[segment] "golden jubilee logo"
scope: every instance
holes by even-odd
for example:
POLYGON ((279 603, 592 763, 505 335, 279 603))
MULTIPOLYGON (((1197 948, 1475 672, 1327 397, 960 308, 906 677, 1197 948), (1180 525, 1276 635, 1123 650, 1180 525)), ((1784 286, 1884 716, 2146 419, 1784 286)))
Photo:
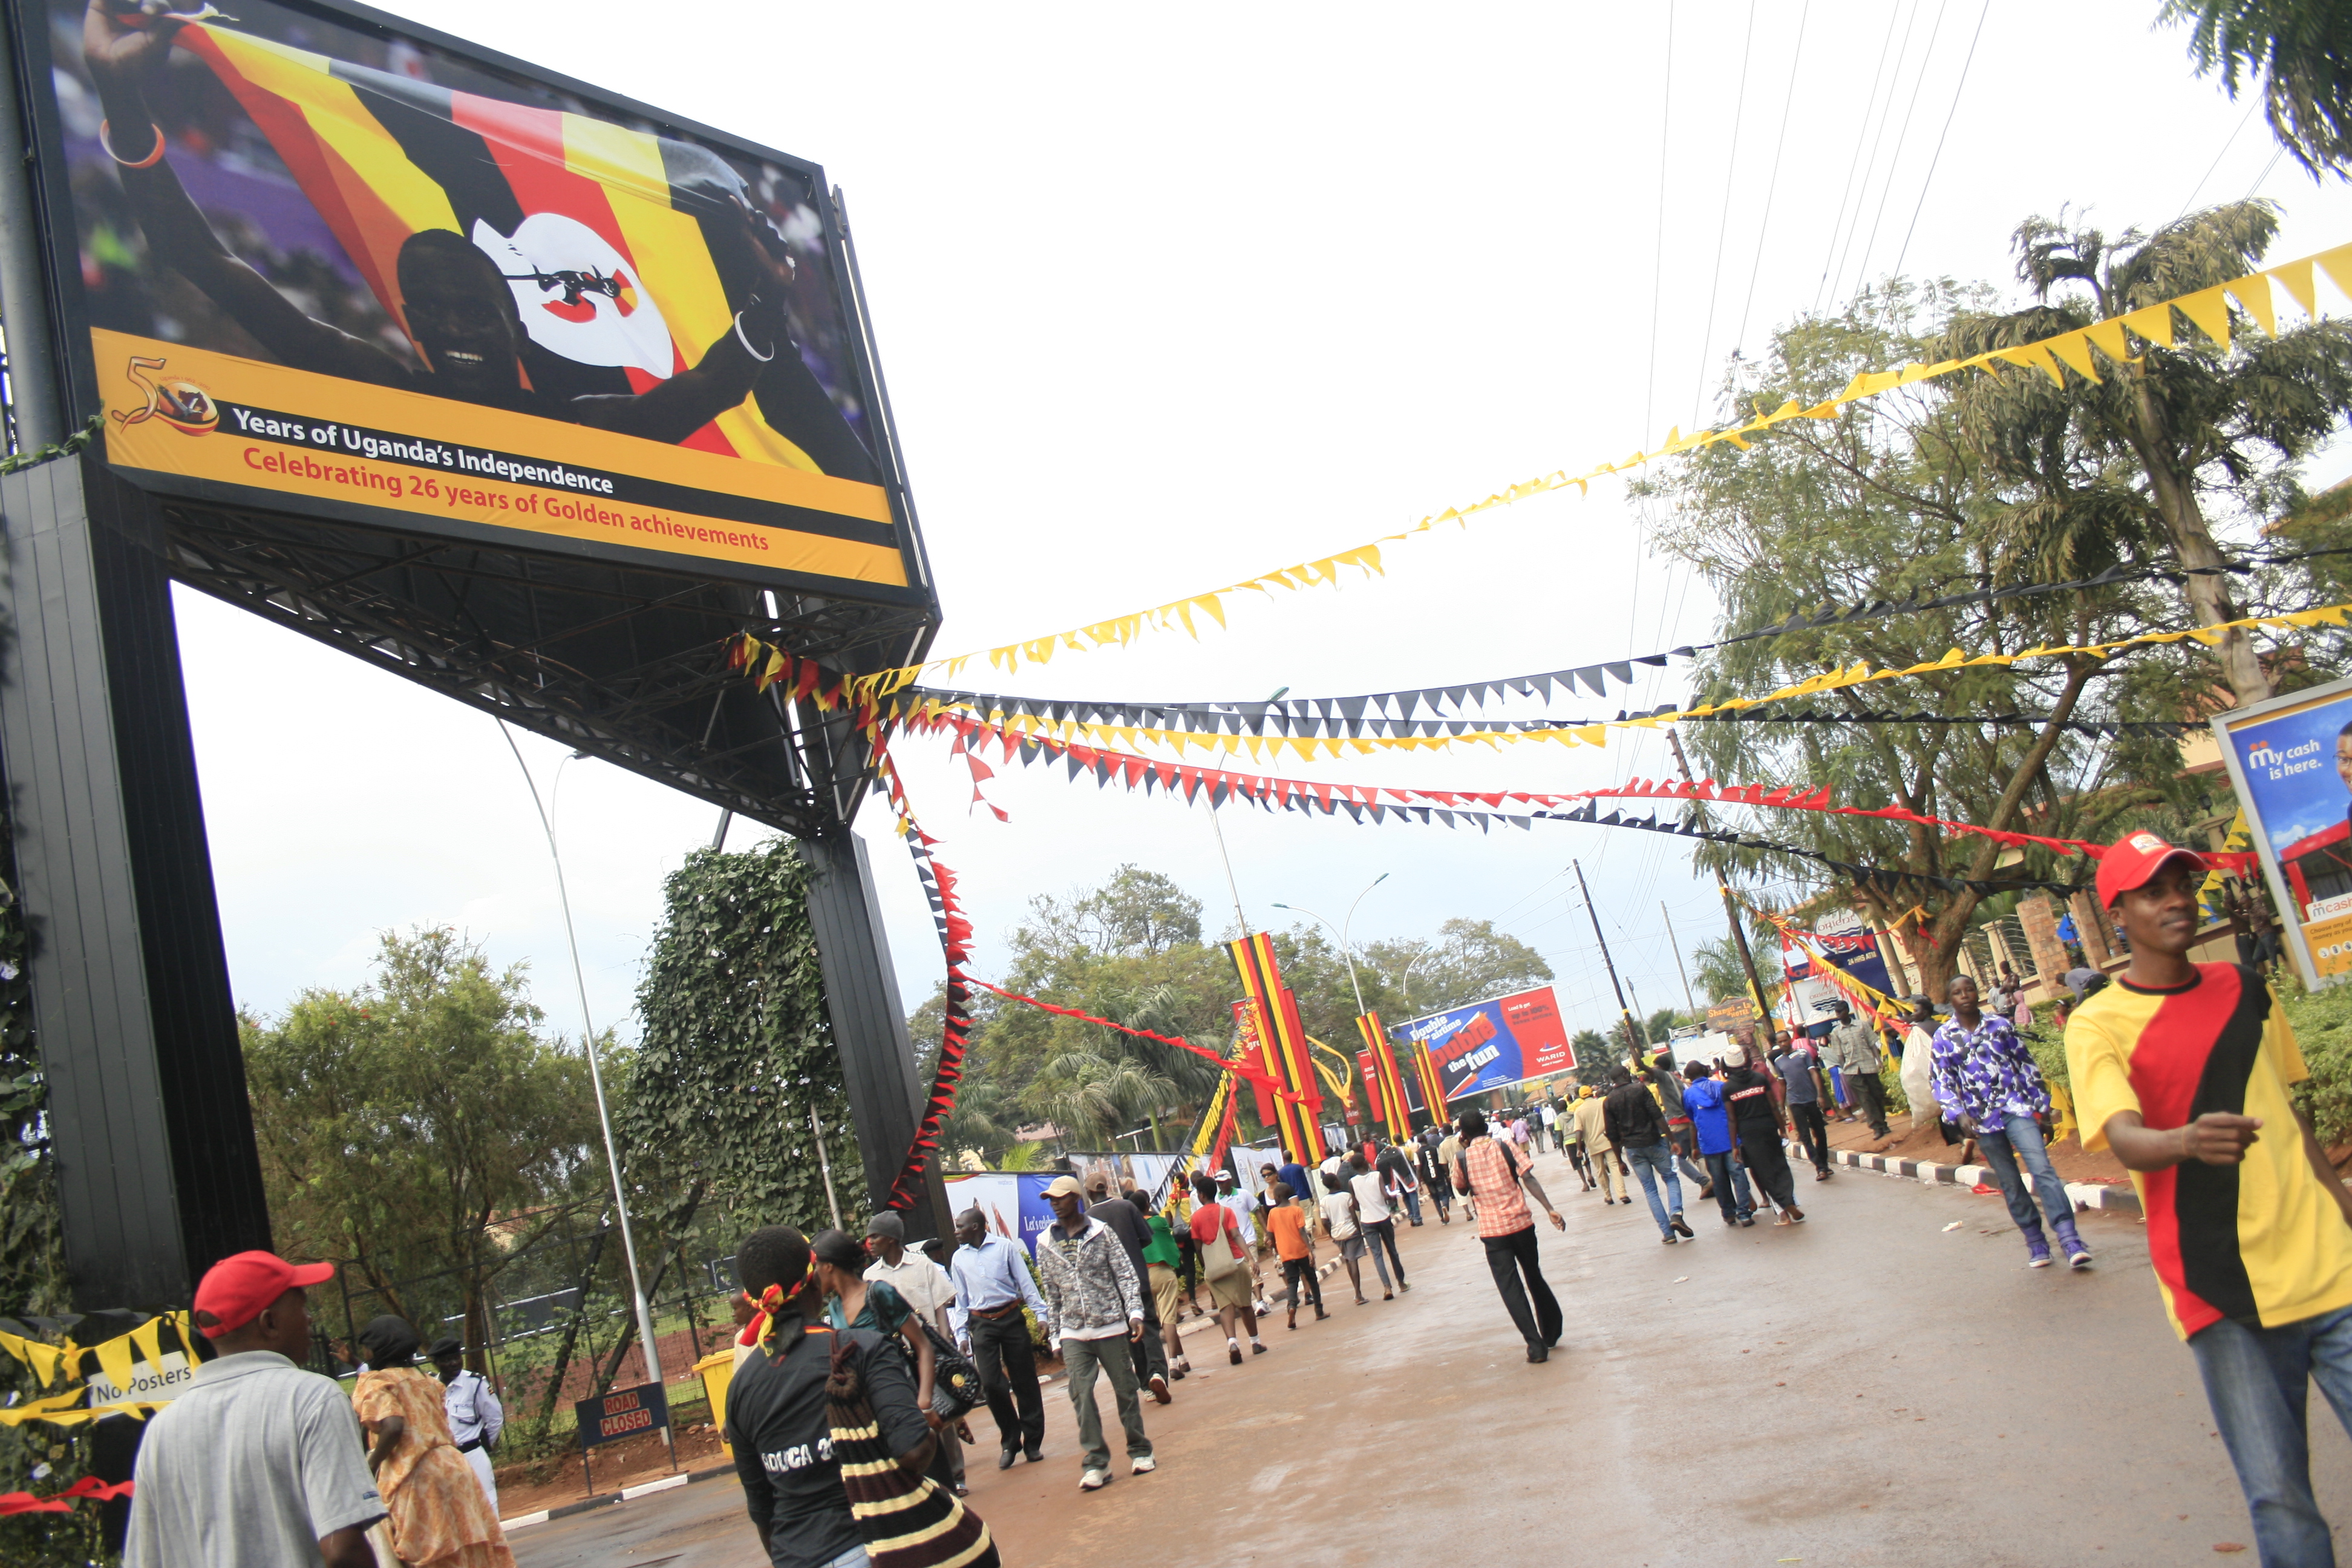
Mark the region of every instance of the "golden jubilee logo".
POLYGON ((126 426, 155 419, 189 435, 205 435, 218 426, 219 410, 209 392, 197 383, 180 377, 161 378, 154 374, 166 369, 166 359, 155 356, 130 355, 125 374, 145 395, 144 406, 133 412, 114 411, 111 416, 118 426, 126 426))

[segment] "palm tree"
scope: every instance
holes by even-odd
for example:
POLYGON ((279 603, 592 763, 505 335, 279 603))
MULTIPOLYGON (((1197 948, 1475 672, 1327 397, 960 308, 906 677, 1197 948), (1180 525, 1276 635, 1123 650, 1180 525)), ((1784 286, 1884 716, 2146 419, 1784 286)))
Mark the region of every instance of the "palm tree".
POLYGON ((1082 1149, 1108 1149, 1114 1135, 1171 1100, 1175 1091, 1173 1082, 1135 1057, 1083 1050, 1064 1053, 1049 1060, 1031 1090, 1031 1107, 1062 1131, 1066 1144, 1082 1149))
POLYGON ((2234 100, 2241 74, 2261 78, 2268 123, 2276 138, 2315 178, 2324 172, 2352 173, 2352 10, 2336 0, 2166 0, 2159 21, 2191 25, 2190 53, 2201 76, 2219 71, 2224 87, 2234 100))
MULTIPOLYGON (((2200 626, 2237 619, 2206 505, 2209 497, 2237 497, 2295 462, 2329 434, 2352 401, 2352 328, 2329 321, 2223 343, 2196 330, 2166 345, 2148 340, 2126 364, 2105 360, 2097 381, 2069 372, 2063 387, 2037 371, 1979 377, 1957 390, 1963 437, 2012 500, 1990 530, 2011 580, 2096 571, 2120 561, 2148 558, 2205 574, 2186 577, 2183 592, 2200 626)), ((2042 302, 2019 312, 1957 317, 1938 351, 1958 357, 2021 345, 2242 277, 2255 270, 2277 230, 2276 212, 2268 202, 2244 201, 2200 211, 2147 234, 2129 229, 2111 240, 2098 229, 2032 217, 2017 228, 2018 274, 2042 302)), ((2242 705, 2271 695, 2271 681, 2249 637, 2236 629, 2223 635, 2217 650, 2224 677, 2242 705)))

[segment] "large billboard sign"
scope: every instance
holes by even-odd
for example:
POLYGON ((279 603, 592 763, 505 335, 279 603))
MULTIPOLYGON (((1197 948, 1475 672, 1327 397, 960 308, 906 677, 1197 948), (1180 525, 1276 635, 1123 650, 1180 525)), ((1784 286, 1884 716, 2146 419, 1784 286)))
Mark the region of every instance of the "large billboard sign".
POLYGON ((1425 1046, 1435 1067, 1445 1100, 1575 1069, 1577 1063, 1551 989, 1547 985, 1409 1021, 1396 1027, 1395 1034, 1405 1042, 1425 1046))
POLYGON ((818 168, 354 8, 262 0, 158 15, 131 0, 18 0, 25 80, 47 83, 38 161, 59 309, 81 408, 103 407, 107 460, 142 488, 267 510, 912 604, 914 548, 893 495, 877 386, 835 206, 818 168))
POLYGON ((2298 972, 2307 987, 2337 983, 2352 975, 2352 680, 2346 679, 2216 716, 2213 730, 2250 828, 2298 972))

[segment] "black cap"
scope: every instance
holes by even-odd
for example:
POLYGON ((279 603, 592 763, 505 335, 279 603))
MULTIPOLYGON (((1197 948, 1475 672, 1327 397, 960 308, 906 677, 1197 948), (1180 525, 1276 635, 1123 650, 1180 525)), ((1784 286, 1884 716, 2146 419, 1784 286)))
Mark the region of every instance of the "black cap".
POLYGON ((436 1360, 446 1354, 457 1353, 461 1355, 464 1348, 460 1340, 454 1336, 445 1335, 434 1342, 427 1351, 428 1357, 436 1360))

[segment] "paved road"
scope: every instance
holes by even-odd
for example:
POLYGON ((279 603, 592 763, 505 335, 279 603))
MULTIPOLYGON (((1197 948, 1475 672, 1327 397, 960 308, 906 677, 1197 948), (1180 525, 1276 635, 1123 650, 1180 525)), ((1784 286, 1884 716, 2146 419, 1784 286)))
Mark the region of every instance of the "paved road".
MULTIPOLYGON (((1643 1207, 1604 1207, 1551 1155, 1538 1166, 1570 1220, 1564 1237, 1545 1231, 1545 1264, 1569 1313, 1563 1344, 1546 1366, 1528 1366, 1492 1288, 1476 1237, 1459 1223, 1405 1232, 1411 1294, 1360 1309, 1334 1298, 1332 1322, 1269 1331, 1270 1354, 1182 1382, 1170 1409, 1146 1406, 1161 1470, 1082 1496, 1066 1395, 1049 1387, 1046 1462, 998 1473, 984 1411, 973 1498, 1013 1568, 1181 1559, 1296 1563, 1421 1563, 1494 1546, 1597 1563, 1918 1568, 2212 1562, 2214 1543, 2251 1542, 2245 1514, 2188 1355, 2165 1324, 2136 1220, 2084 1216, 2101 1266, 2089 1275, 2029 1270, 2000 1200, 1858 1172, 1801 1186, 1807 1225, 1733 1232, 1693 1204, 1696 1242, 1663 1247, 1643 1207)), ((760 1563, 736 1485, 720 1479, 529 1530, 513 1538, 521 1568, 683 1561, 716 1568, 760 1563)), ((2352 1521, 2352 1447, 2315 1398, 2315 1476, 2330 1517, 2352 1521)))

